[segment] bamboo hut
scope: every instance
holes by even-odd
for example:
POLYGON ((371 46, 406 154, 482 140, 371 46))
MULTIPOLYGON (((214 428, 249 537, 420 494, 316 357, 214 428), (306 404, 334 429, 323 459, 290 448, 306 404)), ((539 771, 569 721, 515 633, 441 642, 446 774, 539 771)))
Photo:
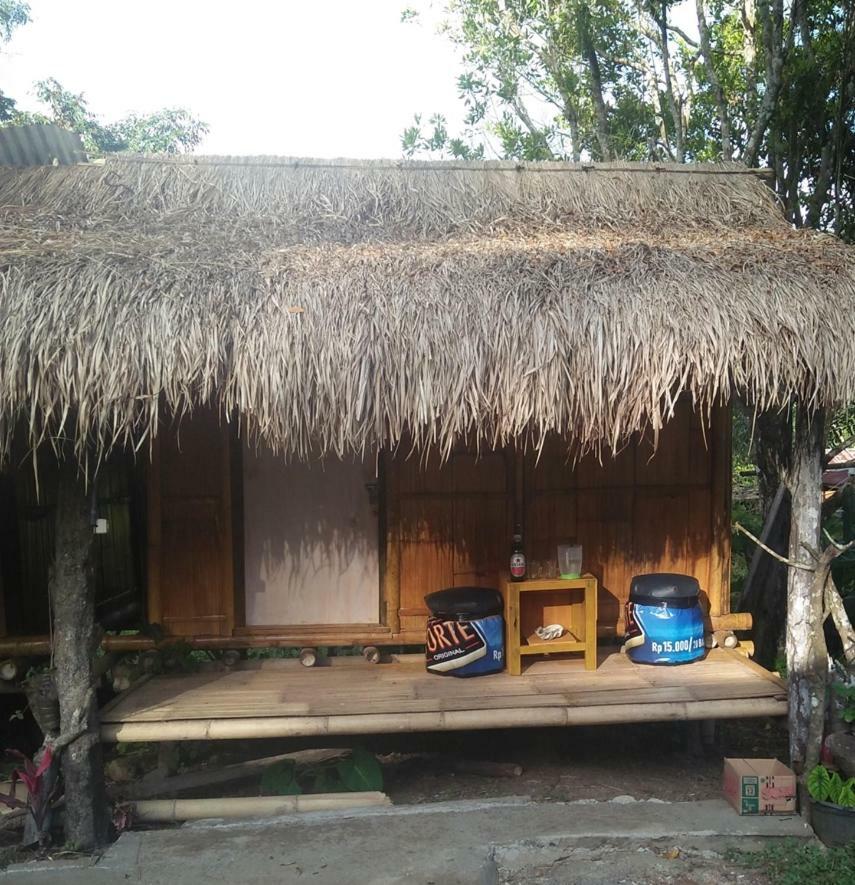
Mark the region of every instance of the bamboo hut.
MULTIPOLYGON (((47 648, 43 565, 51 540, 51 475, 59 449, 83 466, 107 534, 96 536, 101 600, 137 598, 150 624, 200 647, 423 643, 426 593, 452 585, 496 586, 505 568, 512 525, 523 524, 529 560, 545 559, 563 537, 577 537, 599 585, 599 635, 619 636, 630 577, 639 572, 672 571, 696 575, 707 598, 713 626, 748 629, 750 618, 730 613, 730 403, 736 394, 763 410, 798 401, 813 410, 855 398, 855 311, 839 308, 855 299, 853 253, 832 237, 789 228, 760 174, 736 165, 413 163, 216 157, 168 159, 122 157, 97 165, 0 171, 3 264, 0 306, 0 448, 4 465, 0 549, 5 654, 47 648)), ((264 676, 244 709, 211 699, 238 696, 207 676, 186 677, 183 709, 157 679, 104 716, 106 737, 137 741, 159 737, 242 736, 786 713, 782 684, 760 667, 722 653, 681 674, 639 676, 624 660, 609 658, 587 678, 564 660, 546 664, 541 683, 534 674, 470 692, 412 671, 402 696, 344 666, 289 675, 288 704, 280 700, 282 673, 264 676)), ((114 648, 147 647, 155 640, 143 635, 108 638, 114 648)))

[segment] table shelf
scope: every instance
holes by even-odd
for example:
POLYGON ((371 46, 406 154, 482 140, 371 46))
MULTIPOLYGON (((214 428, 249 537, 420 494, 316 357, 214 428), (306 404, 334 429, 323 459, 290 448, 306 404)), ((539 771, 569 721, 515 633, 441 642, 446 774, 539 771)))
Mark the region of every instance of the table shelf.
POLYGON ((513 675, 520 675, 522 670, 521 658, 566 653, 584 653, 586 669, 596 670, 597 579, 589 574, 576 579, 543 579, 515 582, 506 577, 503 581, 502 590, 505 602, 505 617, 507 634, 506 651, 508 671, 513 675), (561 624, 570 635, 551 640, 543 640, 537 637, 535 631, 538 626, 544 626, 553 623, 561 624))
POLYGON ((525 639, 520 645, 519 651, 521 655, 559 653, 586 651, 586 643, 579 640, 562 638, 551 640, 542 640, 535 636, 525 639))

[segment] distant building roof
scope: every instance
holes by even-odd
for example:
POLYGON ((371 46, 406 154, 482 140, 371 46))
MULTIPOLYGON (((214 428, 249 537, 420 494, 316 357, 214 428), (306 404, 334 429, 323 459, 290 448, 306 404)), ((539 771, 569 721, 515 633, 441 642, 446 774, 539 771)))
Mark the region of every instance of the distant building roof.
POLYGON ((51 165, 72 165, 86 160, 87 156, 81 139, 78 134, 61 128, 53 124, 30 124, 0 128, 0 165, 7 166, 21 167, 51 165))

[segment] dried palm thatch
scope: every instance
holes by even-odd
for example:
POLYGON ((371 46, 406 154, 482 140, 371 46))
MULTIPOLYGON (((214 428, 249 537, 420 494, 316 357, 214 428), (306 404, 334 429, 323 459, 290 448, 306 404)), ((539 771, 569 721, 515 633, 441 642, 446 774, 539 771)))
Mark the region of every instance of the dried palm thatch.
POLYGON ((828 236, 789 229, 760 177, 738 166, 682 167, 399 163, 217 158, 179 159, 115 158, 102 165, 0 171, 0 416, 0 447, 7 452, 12 427, 25 420, 32 443, 63 435, 99 451, 147 439, 165 412, 179 416, 209 402, 286 456, 305 457, 310 450, 340 453, 394 443, 406 433, 445 451, 464 433, 498 444, 521 434, 536 443, 548 430, 569 433, 582 447, 619 446, 633 431, 667 421, 677 396, 687 391, 701 409, 737 390, 767 408, 798 396, 815 407, 855 399, 855 252, 828 236))

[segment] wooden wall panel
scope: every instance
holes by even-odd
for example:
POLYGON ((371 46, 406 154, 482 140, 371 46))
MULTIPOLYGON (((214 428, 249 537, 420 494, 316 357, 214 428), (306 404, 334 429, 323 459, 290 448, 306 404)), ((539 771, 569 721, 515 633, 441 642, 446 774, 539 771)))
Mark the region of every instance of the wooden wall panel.
MULTIPOLYGON (((442 466, 434 455, 429 459, 390 457, 386 460, 386 495, 395 495, 395 501, 387 504, 387 562, 396 563, 398 571, 399 621, 402 630, 422 630, 427 614, 423 596, 446 587, 471 585, 498 587, 499 574, 506 566, 512 528, 512 467, 503 451, 478 453, 462 447, 442 466)), ((394 599, 396 590, 385 583, 387 599, 394 599)))
POLYGON ((555 557, 557 544, 563 537, 576 539, 583 546, 584 568, 597 576, 600 583, 599 620, 601 630, 623 629, 623 607, 634 574, 671 571, 695 575, 710 598, 712 613, 724 612, 729 591, 729 500, 725 500, 724 489, 729 487, 729 411, 721 408, 713 414, 713 426, 705 428, 703 419, 685 400, 678 404, 674 418, 660 431, 654 454, 653 433, 647 433, 613 457, 589 455, 577 462, 570 479, 557 468, 562 452, 561 440, 552 440, 539 460, 532 452, 526 455, 525 485, 526 489, 525 526, 527 552, 531 558, 555 557))
POLYGON ((633 542, 631 563, 636 573, 668 572, 685 573, 687 560, 688 493, 684 490, 664 491, 644 488, 636 490, 633 511, 633 542))
POLYGON ((633 495, 631 490, 623 488, 581 490, 578 499, 578 531, 575 538, 583 545, 584 569, 598 578, 598 617, 603 624, 615 624, 622 616, 622 608, 626 593, 625 589, 631 579, 632 564, 626 552, 632 548, 633 495))
POLYGON ((691 410, 680 406, 671 420, 658 434, 658 443, 654 449, 654 432, 649 430, 644 434, 636 448, 636 484, 640 486, 661 486, 685 485, 692 481, 690 469, 690 444, 691 410))
POLYGON ((558 543, 577 536, 577 495, 570 493, 541 493, 530 497, 527 501, 524 523, 524 538, 526 555, 531 562, 550 560, 554 556, 558 543))
POLYGON ((715 409, 712 427, 705 427, 704 420, 685 400, 678 404, 674 418, 660 432, 654 454, 652 433, 635 440, 614 457, 589 455, 575 461, 564 440, 550 438, 540 453, 529 451, 517 457, 520 480, 515 482, 514 457, 498 452, 477 457, 471 451, 460 450, 444 468, 433 458, 425 466, 416 458, 391 458, 387 494, 399 483, 399 492, 387 508, 387 517, 397 520, 399 534, 389 525, 387 560, 399 563, 400 627, 418 631, 424 624, 423 595, 444 586, 492 583, 490 570, 506 572, 516 493, 520 497, 526 552, 530 562, 555 558, 558 542, 574 538, 583 545, 584 567, 599 580, 599 629, 605 633, 623 630, 623 609, 634 574, 671 571, 695 575, 709 597, 712 614, 728 612, 730 539, 729 522, 730 410, 715 409))
POLYGON ((171 635, 231 635, 234 625, 234 590, 229 433, 212 411, 199 411, 181 423, 179 431, 164 427, 157 436, 155 456, 148 475, 149 568, 149 619, 160 624, 171 635))
POLYGON ((450 497, 421 496, 417 497, 403 497, 400 503, 400 608, 403 628, 408 619, 423 617, 427 612, 423 597, 434 590, 453 585, 453 511, 450 497))
POLYGON ((478 497, 459 496, 453 500, 453 584, 457 586, 473 585, 498 587, 500 565, 508 551, 508 522, 504 502, 497 502, 486 496, 478 497))

